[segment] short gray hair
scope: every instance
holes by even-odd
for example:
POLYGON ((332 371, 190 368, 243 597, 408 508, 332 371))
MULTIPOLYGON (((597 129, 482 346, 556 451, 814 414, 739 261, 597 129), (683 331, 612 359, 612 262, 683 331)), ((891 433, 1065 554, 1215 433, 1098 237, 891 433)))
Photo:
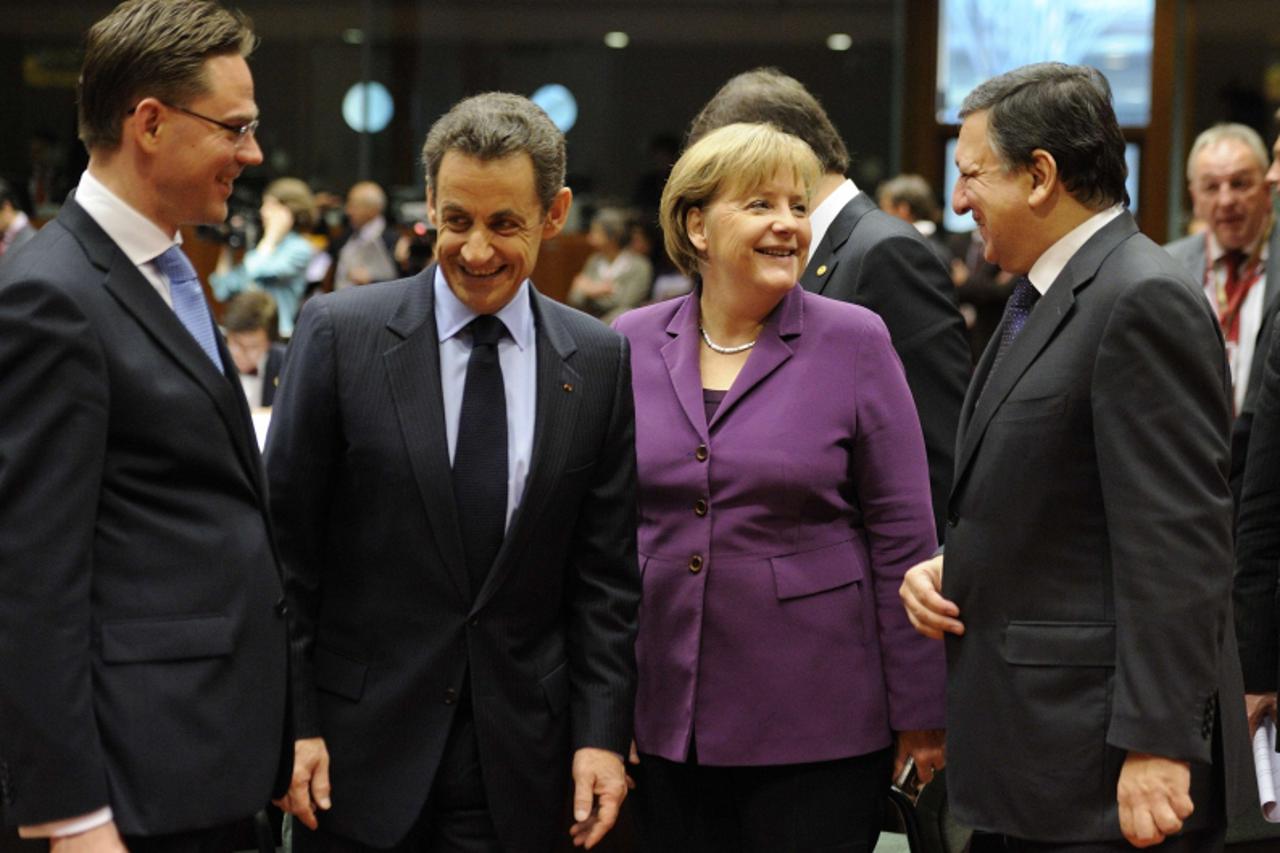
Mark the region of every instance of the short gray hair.
POLYGON ((1264 172, 1268 169, 1270 162, 1267 148, 1260 135, 1251 127, 1238 123, 1218 123, 1200 133, 1195 139, 1189 152, 1186 167, 1186 175, 1189 183, 1194 179, 1194 168, 1197 157, 1202 151, 1223 141, 1232 140, 1240 142, 1248 148, 1264 172))
POLYGON ((440 164, 447 152, 454 151, 484 161, 496 160, 523 153, 532 159, 536 191, 544 212, 549 209, 557 193, 565 186, 566 150, 564 136, 543 110, 527 98, 505 92, 489 92, 464 99, 456 104, 431 127, 424 144, 423 157, 428 191, 433 193, 438 181, 440 164))

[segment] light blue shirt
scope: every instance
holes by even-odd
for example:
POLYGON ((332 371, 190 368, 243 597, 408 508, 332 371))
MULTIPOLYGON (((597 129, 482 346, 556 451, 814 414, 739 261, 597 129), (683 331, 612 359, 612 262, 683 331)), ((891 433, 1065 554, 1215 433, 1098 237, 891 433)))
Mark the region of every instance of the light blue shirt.
MULTIPOLYGON (((503 375, 507 418, 507 448, 508 470, 506 522, 508 526, 520 502, 531 463, 536 407, 536 386, 537 366, 536 333, 531 301, 530 283, 526 278, 510 302, 496 313, 510 334, 498 343, 499 359, 503 375)), ((447 284, 441 269, 437 267, 434 280, 435 316, 439 345, 441 383, 449 457, 452 464, 457 443, 457 437, 468 363, 472 346, 466 326, 478 315, 457 298, 447 284)))

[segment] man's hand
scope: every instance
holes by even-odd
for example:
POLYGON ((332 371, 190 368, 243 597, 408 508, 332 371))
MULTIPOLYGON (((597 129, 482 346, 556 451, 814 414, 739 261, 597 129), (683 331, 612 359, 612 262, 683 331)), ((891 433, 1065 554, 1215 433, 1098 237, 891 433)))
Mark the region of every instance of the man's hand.
POLYGON ((574 845, 589 849, 601 840, 616 822, 620 807, 627 794, 626 774, 621 756, 608 750, 593 748, 581 748, 575 752, 572 767, 574 790, 573 810, 575 822, 570 829, 574 845))
POLYGON ((1264 719, 1269 718, 1276 719, 1277 713, 1277 692, 1254 694, 1246 693, 1245 704, 1249 728, 1249 733, 1251 740, 1264 719))
POLYGON ((933 781, 935 772, 945 767, 945 730, 909 730, 896 733, 895 758, 892 778, 897 779, 908 756, 914 758, 917 775, 922 785, 933 781))
POLYGON ((289 789, 285 796, 273 802, 277 807, 299 819, 304 825, 313 830, 318 828, 316 809, 327 810, 331 807, 331 787, 329 777, 329 757, 325 743, 321 737, 296 740, 293 772, 289 789))
POLYGON ((963 636, 965 626, 958 620, 959 608, 953 603, 940 595, 943 567, 943 556, 939 555, 911 568, 906 574, 900 588, 900 596, 912 624, 918 632, 933 639, 941 639, 945 632, 963 636))
POLYGON ((1129 752, 1121 769, 1117 790, 1120 824, 1125 838, 1135 847, 1146 847, 1158 844, 1182 829, 1183 821, 1193 813, 1194 805, 1190 796, 1190 769, 1188 763, 1147 754, 1129 752))
POLYGON ((68 836, 49 838, 49 853, 128 853, 126 848, 114 822, 112 821, 82 833, 68 836))

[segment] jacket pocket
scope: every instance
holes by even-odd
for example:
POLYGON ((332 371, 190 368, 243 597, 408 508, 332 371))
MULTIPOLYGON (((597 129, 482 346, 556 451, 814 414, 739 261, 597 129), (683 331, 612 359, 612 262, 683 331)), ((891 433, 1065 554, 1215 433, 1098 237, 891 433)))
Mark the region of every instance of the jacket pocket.
POLYGON ((778 600, 788 600, 816 594, 843 587, 862 580, 864 576, 863 558, 851 539, 839 543, 812 550, 770 558, 776 593, 778 600))
POLYGON ((314 657, 314 677, 317 688, 357 702, 362 696, 369 665, 323 647, 317 646, 314 657))
POLYGON ((1067 398, 1065 394, 1026 399, 1006 399, 997 408, 992 417, 992 422, 1002 422, 1036 420, 1061 417, 1066 411, 1067 398))
POLYGON ((1112 667, 1115 663, 1115 627, 1113 623, 1038 622, 1023 622, 1011 621, 1006 628, 1004 650, 1004 658, 1009 664, 1027 666, 1112 667))
POLYGON ((128 663, 174 661, 228 656, 233 648, 233 624, 230 618, 220 615, 201 615, 177 618, 135 619, 104 622, 100 628, 102 661, 109 663, 128 663))
POLYGON ((555 716, 561 715, 567 708, 569 701, 569 688, 567 660, 549 672, 540 679, 539 684, 551 713, 555 716))

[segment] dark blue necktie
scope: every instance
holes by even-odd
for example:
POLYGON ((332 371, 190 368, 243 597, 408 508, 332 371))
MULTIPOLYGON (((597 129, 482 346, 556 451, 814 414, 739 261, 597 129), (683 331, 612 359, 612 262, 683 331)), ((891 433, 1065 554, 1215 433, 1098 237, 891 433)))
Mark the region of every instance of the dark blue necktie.
POLYGON ((173 309, 178 318, 221 373, 223 366, 218 352, 212 318, 196 273, 188 258, 178 245, 173 245, 154 260, 156 266, 169 282, 173 309))
POLYGON ((1016 280, 1011 294, 1006 304, 997 352, 983 386, 983 394, 1013 342, 1022 330, 1041 295, 1026 276, 1020 276, 1016 280))
POLYGON ((481 315, 469 324, 472 340, 456 440, 453 467, 453 484, 472 595, 478 595, 504 539, 506 525, 508 468, 506 407, 503 378, 498 353, 498 342, 507 333, 502 321, 491 315, 481 315))

